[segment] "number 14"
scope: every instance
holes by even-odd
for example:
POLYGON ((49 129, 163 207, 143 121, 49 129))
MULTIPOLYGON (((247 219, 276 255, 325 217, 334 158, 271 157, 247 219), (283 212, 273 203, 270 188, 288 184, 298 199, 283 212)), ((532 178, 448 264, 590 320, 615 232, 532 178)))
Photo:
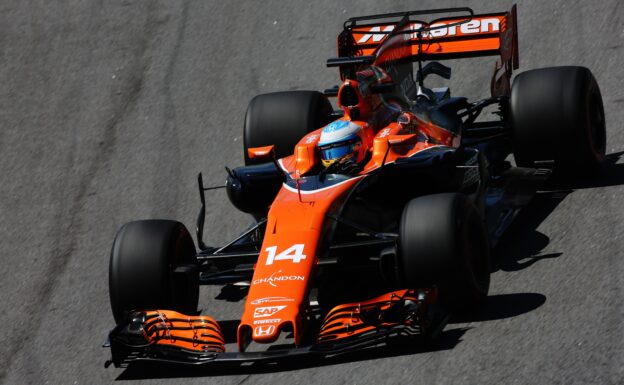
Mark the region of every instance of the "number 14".
POLYGON ((295 263, 298 263, 302 260, 306 259, 306 255, 303 254, 304 250, 304 244, 296 244, 276 255, 277 251, 277 246, 267 247, 265 250, 268 254, 266 265, 272 265, 274 261, 283 260, 291 260, 295 263))

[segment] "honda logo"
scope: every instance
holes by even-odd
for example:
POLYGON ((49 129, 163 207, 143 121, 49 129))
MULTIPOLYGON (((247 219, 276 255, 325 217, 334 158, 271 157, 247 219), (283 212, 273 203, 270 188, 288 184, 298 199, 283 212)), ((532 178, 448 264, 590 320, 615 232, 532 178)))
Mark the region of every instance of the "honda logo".
POLYGON ((268 336, 272 335, 275 331, 275 326, 273 325, 269 325, 267 326, 258 326, 254 328, 254 335, 259 337, 264 336, 268 336))

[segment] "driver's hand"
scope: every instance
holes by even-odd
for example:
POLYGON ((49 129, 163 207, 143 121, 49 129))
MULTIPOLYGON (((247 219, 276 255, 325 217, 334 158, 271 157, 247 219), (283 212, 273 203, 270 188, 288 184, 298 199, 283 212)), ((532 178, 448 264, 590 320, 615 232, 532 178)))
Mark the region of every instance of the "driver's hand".
POLYGON ((335 162, 326 169, 326 173, 331 173, 347 175, 351 176, 356 175, 361 171, 363 167, 354 161, 352 157, 345 157, 335 162))

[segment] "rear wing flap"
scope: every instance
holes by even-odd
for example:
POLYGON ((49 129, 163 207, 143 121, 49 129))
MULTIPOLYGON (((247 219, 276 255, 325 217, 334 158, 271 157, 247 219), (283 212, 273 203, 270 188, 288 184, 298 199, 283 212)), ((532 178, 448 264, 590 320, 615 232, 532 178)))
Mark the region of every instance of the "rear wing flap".
POLYGON ((372 64, 387 67, 393 62, 437 60, 499 55, 501 59, 500 65, 511 75, 511 71, 519 67, 517 21, 517 12, 515 4, 509 12, 475 15, 471 8, 449 8, 433 10, 393 13, 351 18, 344 23, 344 28, 338 37, 338 58, 328 60, 328 66, 339 66, 342 79, 347 76, 361 64, 372 64), (415 18, 419 15, 451 14, 428 22, 415 18))

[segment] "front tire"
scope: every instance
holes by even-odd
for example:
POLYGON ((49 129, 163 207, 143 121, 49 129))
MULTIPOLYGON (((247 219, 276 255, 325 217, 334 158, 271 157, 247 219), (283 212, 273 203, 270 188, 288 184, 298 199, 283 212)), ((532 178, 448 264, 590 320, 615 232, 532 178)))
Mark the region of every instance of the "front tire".
POLYGON ((490 278, 490 251, 486 228, 475 206, 465 195, 456 193, 445 193, 419 197, 411 200, 404 208, 400 226, 399 250, 404 287, 415 288, 437 286, 440 291, 440 300, 452 310, 459 311, 477 307, 482 304, 489 290, 490 278))
POLYGON ((178 311, 185 314, 194 314, 197 309, 199 293, 199 276, 195 248, 191 236, 183 224, 168 220, 143 220, 128 223, 121 227, 115 238, 111 252, 109 270, 109 290, 111 307, 115 321, 119 324, 124 321, 129 311, 134 310, 165 309, 178 311))

